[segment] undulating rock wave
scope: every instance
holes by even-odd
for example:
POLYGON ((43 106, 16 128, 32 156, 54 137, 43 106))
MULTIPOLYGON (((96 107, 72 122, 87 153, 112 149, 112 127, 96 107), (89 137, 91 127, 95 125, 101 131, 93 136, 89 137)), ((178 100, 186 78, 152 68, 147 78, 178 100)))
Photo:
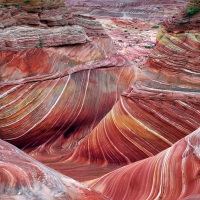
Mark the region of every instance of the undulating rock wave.
POLYGON ((1 154, 0 163, 0 185, 1 183, 0 192, 0 198, 2 199, 23 200, 27 199, 44 200, 65 200, 63 199, 73 200, 75 199, 80 200, 89 199, 94 200, 107 199, 107 198, 86 186, 79 183, 70 178, 63 175, 47 167, 30 157, 20 150, 10 144, 0 140, 0 156, 1 154))
POLYGON ((125 91, 109 113, 100 122, 73 152, 64 155, 58 159, 50 160, 44 160, 39 156, 33 153, 32 155, 41 160, 51 167, 78 180, 83 181, 94 179, 121 166, 155 155, 169 147, 176 142, 198 128, 200 124, 199 84, 198 73, 199 75, 198 62, 198 54, 199 54, 197 37, 192 40, 185 40, 182 33, 175 34, 166 31, 165 26, 162 26, 158 33, 156 46, 144 66, 140 67, 135 74, 136 78, 131 87, 125 91), (74 167, 79 173, 74 172, 74 167))
MULTIPOLYGON (((36 7, 29 5, 24 5, 20 0, 18 3, 14 1, 2 8, 1 20, 0 71, 0 135, 1 139, 8 141, 24 150, 27 153, 38 158, 38 160, 53 163, 61 158, 69 152, 73 150, 110 110, 117 101, 122 93, 132 81, 134 77, 134 69, 128 60, 123 56, 116 53, 112 40, 107 34, 99 22, 93 18, 70 14, 66 8, 58 2, 50 7, 47 1, 39 2, 36 7)), ((11 194, 2 188, 1 194, 3 199, 10 198, 18 199, 20 198, 39 199, 38 195, 42 194, 41 198, 46 199, 51 199, 47 195, 50 191, 53 196, 53 191, 57 186, 53 178, 44 177, 42 181, 36 176, 33 182, 36 186, 29 184, 31 180, 31 176, 23 179, 24 185, 16 184, 10 185, 11 194), (23 192, 25 196, 11 191, 15 190, 26 187, 27 195, 23 192), (53 184, 51 192, 45 184, 49 182, 53 184)), ((64 176, 58 175, 58 180, 63 179, 60 183, 63 189, 61 196, 55 196, 55 199, 104 199, 101 195, 91 192, 86 188, 77 192, 71 184, 66 183, 64 176), (70 191, 66 194, 64 183, 70 191)), ((19 169, 22 174, 26 174, 26 169, 31 171, 33 169, 25 162, 23 168, 19 169)), ((1 180, 1 185, 8 185, 10 180, 3 176, 1 180)), ((6 160, 4 165, 15 157, 20 161, 21 157, 14 154, 6 160)), ((48 168, 44 168, 44 173, 58 173, 56 172, 49 172, 48 168)), ((17 174, 13 174, 16 178, 20 180, 17 174)), ((6 173, 12 173, 9 168, 6 173)), ((14 163, 9 165, 16 167, 14 163)), ((54 200, 54 196, 50 197, 54 200)))
MULTIPOLYGON (((1 109, 0 130, 1 138, 10 142, 22 148, 28 148, 35 147, 42 145, 41 149, 57 149, 59 144, 60 150, 76 146, 81 139, 85 137, 105 115, 112 107, 117 100, 119 96, 133 78, 133 70, 127 65, 127 61, 122 56, 114 56, 104 60, 95 62, 91 64, 74 65, 72 60, 67 57, 67 48, 55 49, 46 49, 32 50, 10 55, 11 61, 2 65, 1 70, 5 73, 2 73, 2 79, 6 80, 1 82, 1 109), (38 57, 41 63, 37 65, 38 60, 34 60, 38 57), (25 61, 28 60, 29 65, 24 64, 25 61), (16 59, 12 60, 13 56, 16 59), (94 95, 94 89, 96 92, 94 95)), ((87 54, 86 48, 83 53, 87 54)), ((10 57, 6 56, 7 60, 10 57)))
MULTIPOLYGON (((200 83, 199 75, 200 71, 199 67, 200 63, 199 58, 199 45, 200 41, 198 36, 198 32, 172 33, 167 31, 163 25, 158 32, 157 43, 152 53, 147 60, 146 64, 138 69, 135 74, 136 78, 131 87, 126 90, 112 109, 106 116, 93 130, 77 148, 70 154, 62 159, 62 163, 66 159, 64 163, 85 162, 86 165, 90 164, 106 166, 113 165, 125 165, 155 155, 169 147, 179 140, 197 129, 200 125, 200 95, 199 91, 200 83)), ((193 18, 199 15, 194 15, 193 18)))
POLYGON ((154 199, 168 199, 172 200, 183 199, 198 199, 200 191, 199 187, 200 183, 199 179, 200 165, 199 159, 200 157, 200 128, 193 132, 193 133, 176 143, 171 147, 165 150, 153 157, 128 165, 110 173, 90 183, 91 186, 109 197, 114 200, 119 199, 129 200, 136 199, 143 199, 147 200, 154 199))
MULTIPOLYGON (((83 16, 72 14, 58 1, 53 1, 52 5, 47 1, 37 1, 33 4, 28 5, 20 1, 18 6, 14 0, 4 7, 1 15, 0 72, 0 138, 9 142, 22 149, 31 156, 62 173, 80 181, 84 181, 92 187, 113 200, 152 199, 199 199, 199 175, 200 99, 199 89, 200 85, 200 66, 199 47, 200 41, 198 25, 200 8, 199 1, 191 0, 189 4, 178 14, 164 21, 158 32, 156 45, 145 64, 137 69, 122 55, 117 54, 112 41, 99 22, 92 17, 83 16)), ((18 200, 21 194, 32 198, 33 194, 41 195, 50 193, 54 199, 58 187, 61 187, 59 199, 101 199, 105 198, 85 187, 42 165, 7 143, 0 141, 5 152, 1 157, 4 163, 2 175, 0 182, 8 191, 3 188, 1 193, 5 200, 9 195, 18 200), (8 189, 7 184, 11 175, 16 179, 8 189), (19 173, 13 173, 21 167, 19 173), (29 174, 28 169, 35 172, 29 174), (52 186, 56 181, 60 183, 52 186), (67 193, 65 185, 69 188, 67 193), (17 164, 13 157, 17 158, 17 164), (10 158, 13 164, 10 165, 10 158), (26 173, 28 178, 24 177, 26 173), (75 191, 78 186, 79 190, 75 191)))
MULTIPOLYGON (((50 15, 50 11, 43 10, 37 12, 40 22, 44 22, 47 26, 41 28, 41 24, 34 24, 29 25, 29 20, 23 27, 20 23, 10 27, 4 27, 1 33, 5 35, 1 37, 6 44, 10 38, 15 38, 15 42, 7 48, 7 46, 3 47, 0 55, 1 89, 0 110, 1 108, 0 127, 0 132, 1 138, 10 142, 24 149, 38 149, 37 154, 44 151, 49 153, 59 150, 61 155, 61 150, 66 151, 76 146, 96 125, 106 114, 110 110, 121 94, 132 81, 134 77, 133 69, 130 63, 122 56, 116 54, 112 41, 105 32, 100 23, 92 18, 70 15, 67 19, 63 17, 68 11, 62 8, 53 8, 56 15, 52 18, 44 20, 44 15, 50 15), (34 46, 42 34, 48 34, 47 42, 41 43, 36 47, 34 46), (61 29, 70 31, 65 34, 60 33, 61 29), (51 47, 56 45, 61 43, 64 47, 51 47), (49 21, 54 22, 53 28, 49 21), (17 31, 21 30, 23 33, 18 34, 17 31), (11 31, 10 37, 7 37, 9 31, 11 31), (25 36, 30 32, 30 36, 25 36)), ((21 17, 21 13, 27 12, 27 16, 30 11, 22 8, 18 8, 18 13, 11 17, 23 19, 24 13, 21 17)), ((10 7, 2 13, 12 13, 16 8, 10 7)))
MULTIPOLYGON (((120 162, 120 158, 123 158, 124 163, 128 164, 125 158, 131 158, 133 162, 137 154, 139 160, 141 160, 141 154, 147 152, 145 156, 157 155, 121 168, 104 176, 91 182, 92 186, 112 199, 168 199, 172 200, 181 199, 199 199, 199 155, 200 121, 199 115, 200 103, 199 88, 200 84, 199 73, 199 42, 198 24, 196 27, 193 22, 198 23, 199 9, 199 1, 191 1, 181 13, 187 13, 192 23, 187 26, 183 24, 183 29, 179 29, 180 24, 171 27, 166 25, 177 17, 165 20, 158 33, 157 39, 157 43, 152 53, 149 57, 145 65, 138 69, 136 76, 138 78, 133 83, 131 87, 125 91, 118 102, 104 119, 98 124, 97 129, 104 128, 103 134, 110 138, 112 130, 122 130, 113 132, 117 133, 112 140, 102 147, 101 153, 98 154, 101 160, 109 160, 102 156, 108 154, 114 157, 114 162, 120 162), (138 148, 132 154, 127 149, 127 142, 123 142, 122 137, 130 141, 138 148), (119 152, 115 151, 110 151, 111 144, 115 144, 119 152), (172 147, 157 154, 160 151, 174 143, 172 147), (179 140, 185 136, 185 139, 179 140), (114 143, 115 140, 119 142, 114 143)), ((93 156, 88 156, 88 149, 94 149, 91 143, 84 149, 82 145, 93 138, 96 142, 99 134, 95 131, 75 150, 73 156, 77 158, 78 153, 82 153, 86 160, 93 156)))
POLYGON ((138 160, 141 160, 147 157, 155 155, 170 146, 177 141, 197 129, 200 125, 200 107, 199 103, 200 99, 200 94, 196 93, 182 92, 178 93, 173 91, 149 90, 133 88, 130 92, 125 93, 106 116, 95 128, 90 134, 79 146, 73 153, 71 159, 77 160, 79 159, 86 162, 105 165, 112 164, 128 164, 138 160))

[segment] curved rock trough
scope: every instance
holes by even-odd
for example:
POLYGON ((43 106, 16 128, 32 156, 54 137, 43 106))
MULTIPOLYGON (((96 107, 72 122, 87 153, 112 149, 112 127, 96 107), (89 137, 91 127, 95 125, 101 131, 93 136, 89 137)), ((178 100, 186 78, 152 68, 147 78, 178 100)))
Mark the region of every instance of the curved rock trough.
MULTIPOLYGON (((0 198, 20 200, 31 199, 53 200, 60 199, 79 199, 98 200, 102 199, 119 200, 155 200, 199 199, 200 141, 200 47, 199 26, 200 4, 198 0, 192 0, 186 5, 186 1, 168 2, 160 1, 159 6, 153 1, 146 2, 140 1, 127 4, 119 8, 116 0, 112 7, 97 7, 103 2, 85 1, 83 6, 75 1, 42 1, 16 0, 8 1, 2 0, 0 15, 0 151, 0 198), (102 9, 114 13, 120 10, 125 12, 129 8, 129 16, 115 17, 101 16, 95 15, 102 9), (152 15, 145 19, 135 15, 143 13, 152 15)), ((113 1, 108 1, 106 5, 111 5, 113 1)))

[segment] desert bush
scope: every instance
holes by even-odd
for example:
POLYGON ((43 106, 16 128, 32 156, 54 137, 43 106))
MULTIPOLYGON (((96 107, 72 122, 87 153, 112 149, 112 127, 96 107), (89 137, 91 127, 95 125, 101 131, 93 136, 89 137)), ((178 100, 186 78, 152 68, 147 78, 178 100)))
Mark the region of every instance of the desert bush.
POLYGON ((192 8, 188 8, 187 13, 188 16, 191 16, 199 12, 199 8, 197 7, 190 7, 192 8))

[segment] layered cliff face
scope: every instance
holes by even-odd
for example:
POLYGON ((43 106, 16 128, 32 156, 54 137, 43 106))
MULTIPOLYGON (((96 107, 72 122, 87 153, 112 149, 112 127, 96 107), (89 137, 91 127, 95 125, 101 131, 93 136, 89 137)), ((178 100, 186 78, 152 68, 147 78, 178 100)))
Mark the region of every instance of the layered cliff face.
POLYGON ((57 7, 51 8, 43 8, 36 10, 30 10, 25 7, 21 6, 17 6, 12 4, 12 6, 2 8, 2 11, 0 17, 1 21, 0 26, 1 33, 0 34, 1 39, 0 46, 0 50, 18 50, 34 48, 60 46, 72 45, 84 43, 93 41, 92 40, 91 36, 99 38, 99 35, 102 39, 109 38, 105 32, 101 25, 98 21, 91 17, 86 17, 77 15, 73 15, 64 7, 57 5, 57 7))
POLYGON ((166 17, 171 15, 175 9, 177 5, 179 9, 181 6, 189 1, 185 0, 175 0, 177 1, 171 0, 166 1, 150 0, 146 1, 136 0, 131 1, 129 0, 110 0, 106 1, 94 0, 76 0, 72 1, 68 0, 64 0, 64 1, 66 5, 71 11, 88 15, 98 16, 99 17, 104 16, 102 17, 108 16, 112 18, 112 17, 116 17, 135 18, 152 19, 165 16, 166 17))
POLYGON ((37 9, 46 8, 59 7, 64 6, 63 1, 61 0, 34 0, 36 1, 28 0, 1 0, 0 3, 1 5, 5 6, 9 6, 13 5, 22 6, 29 9, 37 9))

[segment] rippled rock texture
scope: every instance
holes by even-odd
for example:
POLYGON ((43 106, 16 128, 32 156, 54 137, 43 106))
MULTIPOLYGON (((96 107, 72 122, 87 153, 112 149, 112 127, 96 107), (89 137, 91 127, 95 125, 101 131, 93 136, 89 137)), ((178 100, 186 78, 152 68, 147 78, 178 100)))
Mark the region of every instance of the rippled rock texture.
MULTIPOLYGON (((92 131, 78 147, 70 154, 63 158, 56 168, 64 173, 72 173, 61 167, 63 162, 66 165, 70 163, 84 163, 89 168, 90 164, 103 166, 107 171, 110 166, 121 166, 153 156, 166 149, 179 140, 197 129, 200 125, 200 113, 199 76, 199 44, 198 31, 179 33, 175 34, 167 31, 164 24, 158 31, 156 45, 147 59, 145 64, 139 67, 135 73, 136 77, 132 84, 122 95, 119 100, 112 109, 106 116, 92 131)), ((85 180, 91 179, 86 175, 85 180)), ((73 178, 78 178, 74 173, 73 178)), ((163 24, 170 20, 166 19, 163 24)))
POLYGON ((1 183, 0 192, 0 198, 3 199, 23 200, 24 199, 46 200, 47 198, 50 200, 63 200, 65 199, 74 200, 74 199, 81 200, 85 199, 98 200, 108 199, 107 198, 92 190, 88 187, 77 182, 72 179, 61 174, 47 167, 30 157, 20 150, 10 144, 0 140, 0 185, 1 183))
POLYGON ((91 185, 96 189, 110 197, 112 200, 119 199, 125 199, 127 200, 136 199, 198 199, 200 191, 199 186, 200 183, 199 178, 200 163, 199 161, 200 151, 200 147, 199 143, 200 139, 200 128, 193 132, 193 133, 176 143, 171 147, 153 157, 131 164, 110 173, 101 178, 94 181, 91 185))
MULTIPOLYGON (((88 162, 88 161, 105 165, 120 163, 128 164, 133 162, 135 163, 121 168, 102 177, 90 183, 92 186, 105 194, 112 199, 198 199, 199 189, 198 183, 199 171, 199 134, 200 118, 199 114, 200 108, 199 83, 199 48, 198 25, 185 26, 182 30, 178 28, 179 24, 172 30, 168 29, 167 23, 173 21, 175 17, 164 20, 164 21, 158 32, 156 46, 154 47, 145 64, 138 69, 136 78, 131 87, 124 92, 119 100, 112 109, 80 146, 76 149, 72 155, 72 159, 76 160, 81 158, 88 162), (93 152, 94 144, 103 144, 96 154, 90 155, 89 151, 93 152), (134 162, 147 157, 152 157, 142 161, 134 162), (171 148, 164 150, 168 147, 175 143, 171 148), (192 131, 196 131, 188 136, 192 131), (186 139, 180 139, 186 136, 186 139)), ((197 1, 191 1, 181 13, 189 10, 195 7, 199 9, 199 5, 197 1)), ((189 19, 197 24, 199 12, 195 12, 189 19)))
MULTIPOLYGON (((6 6, 2 8, 1 17, 1 29, 0 33, 1 37, 0 54, 0 138, 15 145, 31 155, 37 157, 39 161, 54 163, 73 150, 92 130, 109 111, 122 93, 132 81, 134 77, 134 70, 131 64, 124 56, 117 54, 112 41, 98 21, 91 17, 88 17, 70 14, 66 8, 62 6, 52 7, 37 8, 24 6, 19 2, 20 6, 16 5, 6 6)), ((9 198, 20 199, 18 198, 38 199, 39 194, 45 200, 50 192, 52 196, 47 199, 103 199, 105 198, 82 186, 78 189, 72 184, 79 184, 68 179, 54 171, 44 167, 38 173, 47 173, 46 177, 42 179, 32 173, 34 177, 29 176, 21 179, 23 185, 19 182, 21 177, 8 169, 5 172, 13 175, 19 183, 14 183, 10 187, 10 192, 2 188, 1 194, 4 199, 9 198), (54 189, 56 194, 57 186, 61 188, 58 192, 60 194, 54 198, 54 189), (16 191, 22 189, 23 196, 16 191), (48 188, 48 182, 54 184, 48 188), (55 179, 59 182, 60 186, 56 184, 55 179), (51 177, 47 177, 50 172, 51 177)), ((23 167, 19 169, 21 173, 27 173, 33 169, 13 152, 9 158, 5 162, 4 166, 14 157, 23 163, 23 167)), ((3 176, 1 182, 6 188, 10 181, 10 179, 3 176)), ((11 166, 16 166, 13 159, 11 166)))
MULTIPOLYGON (((128 50, 121 44, 120 54, 116 52, 113 42, 99 22, 92 17, 79 15, 77 8, 68 10, 63 5, 50 7, 46 6, 32 7, 10 5, 4 8, 1 15, 1 22, 0 83, 0 138, 13 144, 20 148, 25 152, 47 166, 79 181, 84 182, 113 200, 131 199, 196 199, 199 194, 199 153, 200 95, 199 91, 200 83, 199 76, 200 72, 198 19, 200 7, 198 1, 192 1, 177 14, 159 23, 155 45, 147 45, 145 40, 141 45, 142 39, 132 40, 127 35, 125 42, 120 39, 120 43, 135 45, 139 42, 141 49, 128 50), (137 59, 137 65, 134 59, 137 56, 145 56, 141 63, 137 59), (181 19, 190 21, 186 23, 178 23, 181 19)), ((137 29, 150 28, 149 24, 144 26, 136 19, 127 21, 124 32, 128 33, 131 24, 138 25, 137 29)), ((123 24, 126 19, 112 19, 116 25, 123 24)), ((99 199, 103 198, 92 192, 93 197, 88 199, 99 199)), ((45 173, 49 173, 50 168, 44 168, 45 173)), ((154 39, 149 38, 149 44, 153 43, 154 39)), ((52 171, 60 179, 58 172, 52 171)), ((104 25, 108 22, 101 19, 104 25)), ((35 180, 43 184, 39 178, 35 180)), ((112 36, 118 37, 116 32, 112 36)), ((71 191, 75 187, 70 185, 71 191)))
MULTIPOLYGON (((122 56, 116 54, 111 38, 107 35, 99 22, 91 17, 73 16, 68 13, 68 19, 64 18, 64 14, 66 17, 67 10, 59 7, 48 12, 44 10, 38 13, 40 19, 40 23, 45 23, 46 27, 37 26, 33 26, 28 23, 24 25, 18 24, 16 26, 4 27, 1 32, 1 37, 5 42, 10 44, 8 49, 4 45, 0 53, 1 91, 1 117, 0 130, 1 138, 10 142, 24 149, 40 148, 41 152, 45 151, 51 154, 59 149, 60 153, 76 146, 96 125, 112 107, 118 99, 120 95, 134 78, 133 69, 128 61, 122 56), (49 20, 48 15, 55 10, 55 18, 49 20), (45 36, 46 40, 38 38, 45 36), (34 46, 38 40, 39 44, 35 47, 34 46), (59 24, 60 20, 64 23, 59 24), (54 24, 48 24, 54 21, 54 24), (13 41, 9 43, 8 40, 13 41)), ((19 14, 24 11, 28 15, 29 11, 19 8, 19 12, 14 17, 24 18, 19 14)), ((9 7, 5 12, 12 13, 14 7, 9 7)))

